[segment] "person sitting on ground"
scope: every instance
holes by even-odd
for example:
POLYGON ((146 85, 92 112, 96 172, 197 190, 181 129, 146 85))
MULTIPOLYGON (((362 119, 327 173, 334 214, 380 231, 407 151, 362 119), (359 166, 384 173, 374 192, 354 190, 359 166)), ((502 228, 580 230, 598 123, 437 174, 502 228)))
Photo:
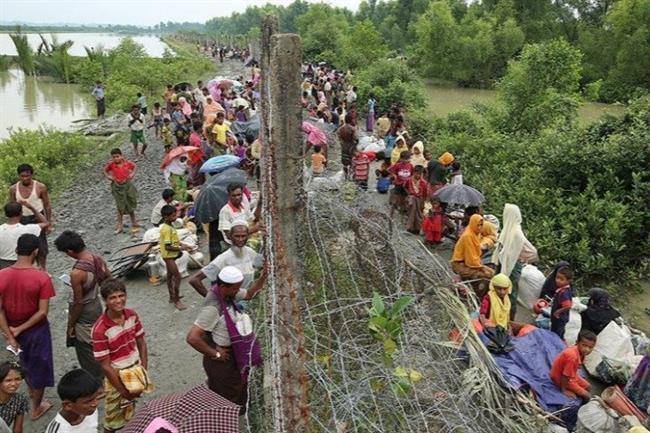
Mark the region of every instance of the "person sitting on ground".
POLYGON ((351 163, 352 167, 352 176, 355 183, 358 188, 366 192, 368 188, 368 180, 370 168, 370 161, 369 157, 365 154, 356 149, 355 148, 353 158, 351 163))
MULTIPOLYGON (((479 214, 475 214, 471 216, 468 227, 462 234, 456 244, 454 249, 451 263, 452 265, 452 270, 464 280, 489 279, 494 275, 494 270, 482 264, 480 243, 481 239, 481 231, 483 223, 483 217, 479 214)), ((479 293, 482 297, 483 293, 479 293)))
POLYGON ((159 247, 161 257, 165 263, 168 289, 169 293, 169 302, 173 304, 179 310, 187 309, 181 301, 181 297, 179 291, 181 276, 176 261, 181 255, 183 251, 191 251, 191 247, 181 243, 176 230, 172 225, 177 216, 177 211, 175 207, 170 205, 165 205, 161 210, 161 214, 163 218, 163 222, 160 227, 159 247))
POLYGON ((247 398, 247 384, 243 381, 231 347, 231 339, 223 314, 226 313, 233 317, 236 309, 234 302, 244 300, 250 300, 263 288, 266 277, 266 271, 246 290, 241 288, 245 277, 240 270, 232 266, 226 266, 219 272, 216 283, 212 288, 215 300, 202 308, 196 320, 189 331, 186 338, 187 343, 203 355, 203 365, 207 378, 208 388, 225 398, 241 406, 240 414, 245 413, 247 398), (225 313, 221 306, 220 297, 227 304, 225 313), (207 332, 211 334, 211 340, 207 342, 203 335, 207 332))
POLYGON ((327 161, 325 157, 322 153, 322 147, 316 144, 313 148, 313 152, 311 156, 312 165, 311 166, 313 175, 318 175, 324 173, 326 163, 327 161))
POLYGON ((201 296, 206 297, 206 303, 211 297, 211 293, 203 284, 203 279, 208 279, 211 283, 215 282, 220 271, 227 266, 233 266, 240 270, 244 276, 242 288, 248 288, 253 281, 256 266, 261 264, 262 256, 254 250, 246 245, 249 238, 249 230, 246 221, 239 220, 234 222, 230 232, 231 234, 232 244, 229 249, 222 253, 188 280, 188 282, 201 296))
POLYGON ((408 193, 407 203, 408 209, 408 214, 406 226, 407 231, 413 234, 419 234, 421 229, 422 224, 424 204, 427 196, 428 184, 423 178, 423 166, 419 165, 414 167, 412 177, 406 182, 406 189, 408 193))
POLYGON ((388 193, 392 182, 390 170, 390 158, 384 158, 382 153, 378 153, 376 158, 381 159, 382 162, 379 168, 375 170, 375 173, 377 181, 376 188, 379 193, 382 194, 388 193))
MULTIPOLYGON (((17 432, 23 432, 24 415, 29 411, 29 400, 25 393, 19 392, 24 376, 19 363, 11 361, 5 361, 0 364, 0 420, 8 427, 13 425, 12 429, 6 431, 17 432)), ((0 427, 0 432, 4 431, 0 427)))
POLYGON ((391 209, 390 214, 391 220, 395 209, 396 209, 400 212, 404 212, 406 197, 408 196, 408 192, 406 189, 406 185, 413 173, 413 167, 409 161, 410 157, 408 150, 404 150, 401 154, 400 160, 396 163, 390 166, 389 171, 391 174, 394 187, 391 192, 390 199, 391 209))
POLYGON ((508 295, 512 287, 512 283, 506 275, 502 274, 496 274, 490 281, 488 293, 484 297, 481 303, 479 313, 479 320, 483 326, 500 326, 506 329, 509 329, 511 303, 508 295))
POLYGON ((606 291, 600 288, 592 288, 588 293, 589 298, 587 305, 587 309, 581 312, 581 329, 592 331, 597 335, 605 329, 610 322, 621 317, 620 313, 611 305, 610 296, 606 291))
POLYGON ((150 220, 153 226, 157 227, 163 222, 163 218, 161 212, 162 208, 166 205, 170 205, 176 207, 181 203, 175 200, 174 199, 175 193, 173 189, 169 188, 165 188, 162 193, 162 197, 156 204, 152 210, 151 216, 150 220))
POLYGON ((7 219, 6 223, 0 225, 0 270, 13 265, 17 259, 16 251, 17 241, 20 236, 24 234, 32 234, 40 237, 41 231, 47 229, 49 225, 45 218, 40 212, 36 212, 31 203, 24 201, 23 203, 11 202, 4 205, 4 212, 7 219), (22 210, 23 205, 32 209, 36 218, 37 223, 33 224, 21 224, 22 210))
POLYGON ((560 353, 553 362, 550 373, 550 377, 554 384, 566 395, 570 397, 578 396, 586 402, 592 398, 590 392, 591 384, 580 376, 579 370, 585 358, 592 352, 597 340, 597 336, 592 331, 582 331, 579 335, 576 345, 567 348, 560 353))
POLYGON ((410 161, 414 167, 420 166, 424 168, 423 169, 427 167, 427 162, 423 155, 424 147, 422 141, 417 141, 413 146, 411 151, 412 153, 410 161))
POLYGON ((565 329, 566 325, 569 321, 570 310, 572 306, 573 291, 571 286, 573 279, 573 271, 568 267, 564 267, 557 270, 555 279, 557 288, 553 297, 551 311, 551 331, 557 334, 560 338, 564 339, 565 329))
POLYGON ((46 428, 45 433, 96 433, 98 428, 98 413, 99 397, 103 391, 101 382, 83 369, 74 369, 63 375, 57 386, 57 393, 61 401, 61 409, 46 428))

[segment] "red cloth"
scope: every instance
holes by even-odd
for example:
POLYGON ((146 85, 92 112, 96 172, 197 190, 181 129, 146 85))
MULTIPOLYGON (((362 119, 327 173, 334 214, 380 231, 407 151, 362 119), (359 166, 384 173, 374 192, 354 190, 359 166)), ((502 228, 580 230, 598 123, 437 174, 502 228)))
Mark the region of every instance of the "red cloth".
POLYGON ((47 273, 35 268, 16 268, 10 267, 0 270, 0 295, 2 298, 2 304, 7 320, 9 326, 16 327, 27 321, 31 317, 38 311, 38 304, 41 299, 49 299, 55 296, 55 292, 51 279, 47 273))
POLYGON ((424 218, 422 229, 424 233, 425 240, 428 242, 432 242, 439 243, 442 239, 442 233, 443 219, 442 214, 438 213, 434 213, 433 215, 429 215, 424 218))
POLYGON ((393 165, 389 168, 389 172, 395 176, 394 185, 397 186, 405 186, 408 181, 412 175, 413 171, 413 167, 411 163, 407 161, 399 161, 393 165))
POLYGON ((138 352, 136 342, 136 338, 144 335, 144 331, 138 316, 133 310, 124 308, 124 323, 121 327, 109 317, 106 312, 99 317, 93 326, 92 331, 92 342, 94 357, 98 360, 109 358, 112 363, 118 363, 124 360, 135 358, 133 354, 138 352))
POLYGON ((201 148, 201 139, 198 133, 194 131, 190 134, 189 139, 189 145, 201 148))
POLYGON ((369 172, 370 160, 366 155, 360 154, 352 159, 352 164, 354 172, 354 180, 368 180, 369 172))
POLYGON ((135 170, 136 166, 133 162, 126 160, 121 164, 115 164, 115 162, 111 161, 105 166, 105 171, 111 174, 117 183, 121 184, 126 182, 133 171, 135 170))
POLYGON ((406 183, 406 188, 409 194, 416 197, 426 199, 428 192, 428 183, 422 177, 419 181, 417 185, 419 187, 416 193, 415 184, 415 180, 412 176, 406 183))
POLYGON ((489 295, 485 295, 481 303, 479 311, 479 314, 489 318, 490 312, 490 305, 491 307, 489 295))
POLYGON ((564 391, 569 391, 579 395, 585 395, 590 384, 577 373, 582 363, 582 359, 577 346, 571 346, 562 351, 555 359, 551 368, 550 375, 552 381, 564 391), (566 388, 562 388, 562 377, 569 379, 566 388))

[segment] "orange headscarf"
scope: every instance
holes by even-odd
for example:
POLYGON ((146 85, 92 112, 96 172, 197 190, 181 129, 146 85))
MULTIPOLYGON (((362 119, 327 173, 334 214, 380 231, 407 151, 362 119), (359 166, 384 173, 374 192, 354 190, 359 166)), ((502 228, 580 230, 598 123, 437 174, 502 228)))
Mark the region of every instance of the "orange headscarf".
POLYGON ((479 227, 480 222, 483 221, 483 217, 477 213, 471 216, 468 226, 465 230, 456 244, 453 252, 452 261, 457 262, 462 262, 467 266, 473 268, 482 268, 483 266, 481 260, 481 230, 479 227))
POLYGON ((438 159, 439 162, 443 165, 449 165, 454 162, 455 158, 454 157, 451 153, 447 152, 444 152, 438 159))

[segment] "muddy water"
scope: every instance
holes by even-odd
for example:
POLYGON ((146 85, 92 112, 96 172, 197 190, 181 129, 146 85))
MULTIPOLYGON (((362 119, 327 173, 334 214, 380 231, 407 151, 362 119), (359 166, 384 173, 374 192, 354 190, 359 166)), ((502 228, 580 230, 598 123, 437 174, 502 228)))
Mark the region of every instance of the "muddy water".
POLYGON ((29 129, 34 129, 41 125, 49 125, 61 129, 69 128, 73 120, 93 116, 94 104, 89 93, 85 93, 79 86, 53 82, 44 78, 36 78, 27 76, 19 69, 11 69, 0 73, 0 139, 8 137, 10 129, 24 128, 29 129))
MULTIPOLYGON (((70 49, 69 53, 74 56, 85 56, 86 52, 84 46, 90 48, 97 48, 99 45, 106 49, 110 49, 115 47, 127 36, 117 34, 99 33, 56 33, 55 36, 59 43, 69 40, 73 41, 73 45, 70 49)), ((145 49, 148 55, 154 57, 162 57, 166 44, 160 40, 157 36, 151 35, 142 35, 138 36, 129 36, 136 42, 142 45, 145 49)), ((13 56, 17 54, 13 43, 8 33, 0 33, 0 54, 13 56)), ((41 39, 37 33, 26 33, 30 45, 33 49, 37 49, 41 43, 41 39)), ((48 42, 52 42, 52 35, 48 33, 42 34, 48 42)))
MULTIPOLYGON (((430 111, 434 114, 440 116, 445 116, 452 112, 464 109, 471 109, 473 103, 488 103, 494 101, 496 97, 496 91, 492 90, 461 88, 452 86, 435 84, 426 84, 426 90, 430 111)), ((587 123, 596 120, 606 113, 617 115, 624 112, 624 106, 589 102, 584 102, 579 110, 579 118, 581 123, 587 123)))

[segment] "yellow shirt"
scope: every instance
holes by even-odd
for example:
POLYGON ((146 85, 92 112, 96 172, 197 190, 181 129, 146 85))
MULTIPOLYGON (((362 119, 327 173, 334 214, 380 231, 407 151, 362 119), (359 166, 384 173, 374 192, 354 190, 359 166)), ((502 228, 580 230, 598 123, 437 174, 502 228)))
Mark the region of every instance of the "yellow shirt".
POLYGON ((160 226, 160 230, 159 245, 161 257, 164 259, 172 258, 173 259, 177 258, 181 255, 181 251, 168 251, 166 247, 170 246, 178 248, 180 244, 178 234, 175 228, 165 222, 160 226))
POLYGON ((229 127, 225 122, 222 124, 215 124, 212 131, 215 137, 215 141, 220 144, 225 145, 227 142, 227 132, 230 131, 229 127))

